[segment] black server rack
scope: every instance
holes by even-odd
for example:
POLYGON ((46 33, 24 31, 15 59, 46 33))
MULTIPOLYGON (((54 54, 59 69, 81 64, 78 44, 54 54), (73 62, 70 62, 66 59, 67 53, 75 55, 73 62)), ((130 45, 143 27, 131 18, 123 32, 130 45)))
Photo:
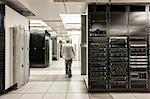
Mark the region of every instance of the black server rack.
POLYGON ((46 30, 45 32, 45 66, 49 66, 50 62, 49 59, 50 61, 50 35, 46 30))
POLYGON ((49 50, 49 40, 45 40, 45 65, 48 66, 49 66, 49 53, 50 55, 49 50))
POLYGON ((2 94, 2 93, 5 89, 5 29, 4 25, 5 11, 5 5, 0 5, 0 94, 2 94))
POLYGON ((36 68, 40 67, 38 68, 44 67, 48 67, 49 65, 49 41, 48 41, 45 39, 47 35, 50 39, 50 35, 49 35, 46 33, 31 33, 30 36, 30 68, 36 68))
POLYGON ((108 7, 109 11, 109 18, 108 16, 109 22, 109 26, 108 31, 109 29, 109 36, 108 34, 109 40, 109 83, 110 81, 109 85, 110 89, 118 90, 122 89, 126 90, 128 87, 128 75, 127 71, 128 63, 128 48, 127 25, 128 20, 127 19, 127 10, 125 5, 112 5, 108 7))
POLYGON ((148 86, 149 78, 148 80, 149 74, 149 68, 148 63, 149 65, 148 52, 148 34, 146 29, 147 27, 147 18, 146 7, 144 6, 130 6, 129 13, 129 61, 129 75, 130 79, 129 84, 129 88, 134 89, 136 88, 141 89, 146 89, 150 86, 148 86), (139 18, 143 18, 140 20, 136 20, 135 16, 139 16, 139 18))
POLYGON ((81 48, 81 75, 86 75, 86 67, 87 61, 86 57, 87 59, 87 53, 86 55, 87 49, 87 47, 85 46, 87 43, 87 37, 86 39, 87 36, 86 29, 87 31, 86 22, 87 24, 86 20, 87 16, 85 15, 81 15, 81 24, 82 22, 81 27, 81 46, 80 44, 81 48))
POLYGON ((149 11, 147 10, 149 6, 147 5, 122 5, 108 4, 104 5, 90 4, 88 7, 88 70, 88 80, 85 80, 88 87, 87 87, 89 91, 149 91, 149 46, 148 23, 148 19, 149 11))
MULTIPOLYGON (((89 46, 88 50, 89 58, 88 62, 89 62, 88 72, 89 78, 89 90, 95 90, 95 91, 100 89, 105 90, 108 88, 108 55, 108 45, 107 28, 107 15, 106 10, 107 10, 106 6, 101 6, 101 8, 97 10, 101 12, 100 13, 98 12, 93 11, 89 12, 89 25, 88 46, 89 46), (100 16, 102 17, 99 17, 100 16)), ((99 7, 95 7, 95 9, 90 9, 91 10, 96 10, 96 8, 100 8, 99 7)))

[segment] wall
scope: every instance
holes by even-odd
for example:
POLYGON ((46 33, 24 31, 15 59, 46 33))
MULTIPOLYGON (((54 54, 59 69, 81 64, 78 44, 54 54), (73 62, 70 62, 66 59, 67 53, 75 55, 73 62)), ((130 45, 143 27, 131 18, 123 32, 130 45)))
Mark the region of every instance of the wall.
POLYGON ((13 85, 13 36, 10 31, 10 27, 12 27, 18 25, 24 26, 26 30, 29 30, 29 23, 28 19, 15 11, 10 8, 11 7, 6 6, 5 9, 6 7, 5 14, 5 33, 6 31, 5 36, 5 89, 6 89, 13 85))

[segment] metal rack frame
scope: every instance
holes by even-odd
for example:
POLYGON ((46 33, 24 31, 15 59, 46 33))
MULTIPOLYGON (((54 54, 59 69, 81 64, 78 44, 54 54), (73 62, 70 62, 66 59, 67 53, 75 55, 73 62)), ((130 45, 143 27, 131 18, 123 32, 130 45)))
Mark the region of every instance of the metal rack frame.
POLYGON ((5 13, 5 6, 6 5, 2 4, 0 6, 1 11, 0 9, 0 18, 1 16, 0 23, 0 94, 2 94, 5 89, 5 29, 4 25, 5 13))

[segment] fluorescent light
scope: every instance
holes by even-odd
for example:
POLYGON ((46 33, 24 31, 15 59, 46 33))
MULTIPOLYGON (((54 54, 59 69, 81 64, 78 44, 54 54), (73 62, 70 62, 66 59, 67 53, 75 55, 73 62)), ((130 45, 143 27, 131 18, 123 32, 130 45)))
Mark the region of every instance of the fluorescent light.
POLYGON ((67 23, 66 26, 69 27, 76 27, 74 28, 78 27, 77 28, 81 27, 81 24, 77 23, 67 23))
POLYGON ((43 30, 52 30, 46 23, 41 20, 30 20, 30 29, 43 30))
POLYGON ((81 28, 81 14, 60 14, 60 16, 64 25, 66 29, 74 29, 79 28, 77 29, 81 28))
POLYGON ((41 23, 43 21, 39 20, 30 20, 30 23, 41 23))
POLYGON ((46 27, 48 26, 44 26, 40 24, 30 24, 30 27, 46 27))
POLYGON ((81 31, 68 31, 68 35, 77 35, 81 34, 81 31))
POLYGON ((60 14, 60 16, 63 22, 68 23, 81 23, 81 14, 60 14))

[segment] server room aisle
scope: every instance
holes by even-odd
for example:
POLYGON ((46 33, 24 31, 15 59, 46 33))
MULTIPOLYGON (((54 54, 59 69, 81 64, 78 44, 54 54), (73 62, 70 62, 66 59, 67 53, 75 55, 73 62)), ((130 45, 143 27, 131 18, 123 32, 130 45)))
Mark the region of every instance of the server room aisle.
POLYGON ((7 94, 0 96, 0 99, 150 99, 150 93, 87 93, 85 84, 84 83, 83 76, 80 75, 80 63, 79 61, 75 61, 73 62, 73 66, 72 68, 73 74, 72 78, 68 78, 65 76, 65 72, 64 61, 62 60, 58 61, 53 62, 52 66, 48 68, 45 68, 31 69, 31 74, 29 82, 26 85, 19 89, 14 91, 10 92, 7 94))

